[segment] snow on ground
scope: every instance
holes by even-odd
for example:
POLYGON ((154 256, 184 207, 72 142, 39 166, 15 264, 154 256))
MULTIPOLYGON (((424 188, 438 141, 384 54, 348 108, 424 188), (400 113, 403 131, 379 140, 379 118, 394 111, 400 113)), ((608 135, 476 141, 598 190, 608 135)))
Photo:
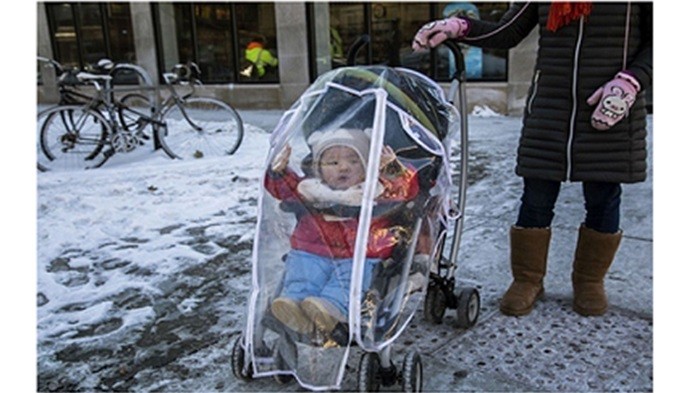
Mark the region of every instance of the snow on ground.
MULTIPOLYGON (((38 391, 85 390, 191 391, 296 390, 295 385, 281 387, 267 379, 245 385, 233 377, 228 364, 232 340, 243 329, 250 281, 250 256, 256 219, 258 188, 271 130, 280 112, 257 112, 246 115, 246 133, 240 150, 232 157, 210 158, 187 162, 172 161, 158 152, 116 156, 98 170, 37 174, 37 260, 36 313, 38 391)), ((507 265, 507 229, 515 217, 522 180, 513 174, 520 119, 495 115, 483 107, 470 118, 469 185, 463 243, 457 277, 460 284, 470 283, 480 287, 483 313, 475 331, 458 332, 448 323, 426 329, 420 317, 408 330, 396 353, 413 344, 427 355, 428 388, 454 390, 461 388, 507 390, 513 388, 556 390, 574 390, 583 383, 593 389, 620 389, 631 374, 640 375, 631 387, 648 389, 651 382, 646 378, 651 372, 651 287, 634 285, 639 279, 651 283, 651 255, 639 262, 644 268, 627 274, 626 265, 634 263, 635 249, 651 250, 651 182, 625 188, 632 196, 623 202, 624 223, 630 237, 612 274, 610 302, 623 305, 623 309, 613 311, 605 323, 625 325, 632 336, 615 337, 616 343, 589 349, 591 356, 609 357, 613 353, 634 351, 645 355, 615 368, 623 383, 604 375, 589 376, 576 374, 590 361, 566 340, 544 349, 566 356, 564 375, 548 373, 518 376, 521 370, 512 366, 512 356, 542 356, 517 346, 501 347, 507 341, 538 331, 543 335, 570 338, 578 331, 596 330, 595 324, 565 311, 572 240, 583 211, 579 185, 566 184, 562 190, 552 251, 555 262, 547 279, 552 300, 538 309, 547 318, 519 320, 504 318, 497 313, 497 300, 509 280, 507 265), (562 330, 557 320, 567 320, 575 327, 562 330), (462 361, 467 353, 473 363, 462 361)), ((357 359, 352 358, 344 385, 353 389, 357 359)), ((545 370, 553 367, 546 359, 540 363, 545 370)), ((537 349, 543 338, 533 337, 537 349)), ((524 359, 538 364, 542 359, 524 359)), ((597 333, 607 339, 606 330, 597 333)))
MULTIPOLYGON (((125 348, 138 338, 134 333, 173 313, 181 316, 194 315, 202 304, 211 301, 213 294, 196 292, 205 284, 206 274, 195 270, 208 265, 222 270, 228 255, 248 251, 252 243, 257 201, 258 181, 266 152, 269 134, 258 127, 247 125, 243 145, 234 156, 185 162, 169 160, 157 152, 135 162, 129 162, 129 153, 110 161, 97 171, 49 172, 38 174, 38 235, 37 304, 38 356, 40 380, 47 374, 60 375, 64 365, 56 357, 79 357, 92 350, 98 351, 105 340, 115 340, 125 348), (160 312, 158 303, 174 309, 160 312), (180 277, 187 289, 178 292, 180 277)), ((83 382, 79 386, 99 387, 98 381, 83 382)), ((246 257, 234 262, 248 270, 246 257)), ((59 387, 67 388, 72 383, 52 381, 59 387)), ((90 365, 82 361, 86 378, 90 365)), ((113 346, 109 351, 120 351, 113 346)))

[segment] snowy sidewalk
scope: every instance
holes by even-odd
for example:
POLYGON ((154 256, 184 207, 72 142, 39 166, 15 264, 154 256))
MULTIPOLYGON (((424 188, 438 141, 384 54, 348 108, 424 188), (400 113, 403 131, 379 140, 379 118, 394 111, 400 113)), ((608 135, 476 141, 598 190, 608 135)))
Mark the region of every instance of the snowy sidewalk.
MULTIPOLYGON (((250 277, 250 254, 255 225, 259 181, 269 136, 282 111, 241 111, 247 129, 241 149, 232 157, 185 162, 172 161, 157 153, 117 157, 96 171, 37 174, 37 378, 39 391, 83 390, 88 391, 299 391, 298 384, 279 385, 270 378, 242 383, 231 374, 229 359, 233 338, 244 329, 250 277)), ((603 318, 583 318, 572 312, 570 275, 577 230, 584 214, 580 183, 563 185, 556 209, 544 299, 528 317, 508 318, 498 312, 498 300, 510 282, 508 229, 515 220, 522 180, 513 173, 521 119, 514 117, 469 117, 470 183, 457 279, 459 284, 477 285, 483 300, 478 324, 466 332, 453 327, 454 315, 449 309, 443 325, 431 325, 418 315, 395 347, 394 360, 400 362, 406 347, 419 348, 423 356, 425 391, 653 391, 652 366, 653 311, 652 306, 652 116, 648 117, 649 176, 644 183, 623 186, 622 218, 623 240, 606 282, 611 309, 603 318)), ((359 349, 351 356, 343 385, 346 390, 356 389, 359 349)))

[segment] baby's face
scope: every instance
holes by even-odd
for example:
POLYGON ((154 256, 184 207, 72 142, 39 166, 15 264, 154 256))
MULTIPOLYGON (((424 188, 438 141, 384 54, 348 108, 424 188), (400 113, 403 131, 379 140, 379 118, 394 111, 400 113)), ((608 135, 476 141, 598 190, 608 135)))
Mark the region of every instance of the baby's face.
POLYGON ((320 157, 319 164, 321 178, 331 189, 338 190, 344 190, 360 183, 364 180, 365 171, 361 160, 357 153, 351 148, 344 146, 332 146, 324 151, 320 157))

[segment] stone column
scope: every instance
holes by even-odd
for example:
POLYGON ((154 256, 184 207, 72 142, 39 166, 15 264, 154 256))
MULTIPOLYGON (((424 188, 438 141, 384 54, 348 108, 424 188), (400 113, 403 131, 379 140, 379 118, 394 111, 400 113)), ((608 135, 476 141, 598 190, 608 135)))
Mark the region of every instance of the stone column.
POLYGON ((159 15, 160 19, 155 22, 160 26, 162 45, 162 55, 165 69, 168 70, 179 62, 179 50, 177 42, 177 29, 175 23, 175 11, 172 3, 162 2, 164 3, 157 3, 157 7, 159 7, 159 15))
POLYGON ((275 2, 275 13, 277 29, 277 45, 279 62, 280 88, 279 94, 282 107, 290 107, 310 84, 308 53, 309 53, 305 6, 304 2, 275 2))
MULTIPOLYGON (((52 66, 47 63, 42 63, 39 70, 41 74, 42 85, 37 86, 37 103, 57 103, 60 97, 59 96, 57 85, 57 76, 52 66)), ((51 40, 45 6, 44 2, 37 2, 37 55, 51 59, 54 57, 51 45, 51 40)))
POLYGON ((314 2, 310 5, 314 8, 314 24, 315 36, 314 38, 316 47, 315 50, 315 62, 318 76, 332 69, 331 60, 330 29, 330 21, 329 4, 325 2, 314 2))
POLYGON ((157 59, 156 41, 150 2, 129 2, 130 8, 134 38, 136 60, 136 64, 144 68, 148 73, 156 85, 159 79, 159 73, 157 59))
POLYGON ((37 55, 49 58, 53 58, 48 21, 46 14, 45 3, 41 2, 37 2, 37 55))

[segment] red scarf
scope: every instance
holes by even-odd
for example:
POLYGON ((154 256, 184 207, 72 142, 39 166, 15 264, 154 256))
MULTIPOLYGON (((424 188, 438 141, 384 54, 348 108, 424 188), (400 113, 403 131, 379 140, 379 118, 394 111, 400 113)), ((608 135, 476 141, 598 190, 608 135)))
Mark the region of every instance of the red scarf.
POLYGON ((592 7, 592 2, 563 2, 552 2, 548 16, 547 29, 553 32, 575 20, 577 20, 581 17, 586 17, 590 14, 592 7))

